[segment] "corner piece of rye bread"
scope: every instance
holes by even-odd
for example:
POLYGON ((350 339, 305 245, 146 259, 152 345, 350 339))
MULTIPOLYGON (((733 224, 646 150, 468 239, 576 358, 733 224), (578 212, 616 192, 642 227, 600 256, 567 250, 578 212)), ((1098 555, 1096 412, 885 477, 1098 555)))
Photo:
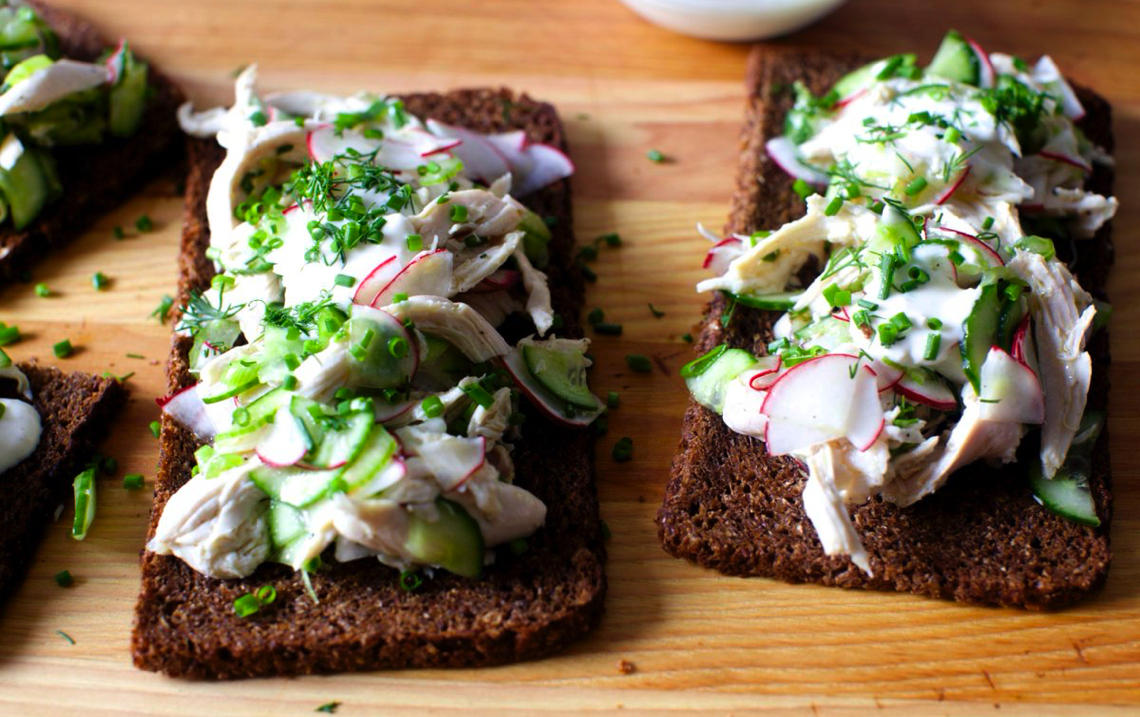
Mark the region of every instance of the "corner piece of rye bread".
MULTIPOLYGON (((126 401, 128 391, 115 379, 80 373, 65 374, 56 369, 29 362, 17 366, 28 377, 33 395, 32 403, 41 416, 42 434, 36 449, 28 458, 0 475, 0 494, 6 496, 0 511, 0 604, 14 592, 30 563, 45 527, 52 518, 57 507, 69 501, 73 480, 92 453, 96 441, 106 433, 116 412, 126 401)), ((16 392, 12 381, 0 381, 0 396, 7 398, 23 398, 16 392)))
MULTIPOLYGON (((0 287, 12 281, 33 264, 44 259, 91 227, 98 218, 123 202, 148 180, 174 164, 183 151, 175 111, 183 100, 182 92, 151 64, 149 70, 149 83, 154 89, 139 130, 129 138, 106 137, 101 144, 52 148, 63 190, 63 196, 44 207, 39 216, 23 229, 17 230, 9 220, 0 225, 0 287)), ((58 35, 63 57, 92 63, 111 46, 89 22, 37 0, 27 0, 26 4, 33 8, 58 35)))
MULTIPOLYGON (((1109 527, 1112 512, 1107 430, 1102 433, 1095 449, 1091 485, 1102 526, 1095 528, 1078 525, 1048 511, 1034 500, 1020 462, 997 471, 979 462, 960 471, 937 493, 904 510, 877 497, 848 509, 867 548, 874 576, 867 576, 846 557, 826 557, 802 506, 801 493, 806 477, 802 464, 790 457, 769 457, 762 441, 729 430, 718 415, 691 401, 663 503, 658 514, 659 535, 666 552, 730 575, 770 577, 842 587, 901 591, 977 604, 1050 608, 1072 603, 1104 582, 1110 560, 1109 527)), ((750 59, 747 80, 749 96, 737 187, 726 232, 746 233, 783 224, 803 215, 803 203, 791 189, 792 180, 766 156, 764 141, 783 132, 783 119, 792 102, 790 87, 798 79, 818 94, 868 59, 755 50, 750 59)), ((777 314, 738 306, 727 330, 718 321, 726 305, 719 294, 710 302, 697 348, 698 355, 723 342, 763 355, 777 314)), ((1074 269, 1084 287, 1102 298, 1107 271, 1113 260, 1110 226, 1106 226, 1092 239, 1080 243, 1074 269)), ((1087 89, 1076 88, 1088 114, 1080 125, 1092 140, 1112 151, 1110 108, 1104 100, 1087 89)), ((1108 336, 1103 330, 1089 343, 1094 365, 1089 407, 1106 408, 1108 395, 1108 336)), ((1099 166, 1089 185, 1098 192, 1111 194, 1112 170, 1099 166)))
MULTIPOLYGON (((547 506, 546 523, 529 541, 529 551, 517 557, 502 549, 481 579, 473 580, 438 571, 413 593, 398 587, 399 573, 370 558, 338 565, 310 577, 320 602, 315 604, 306 592, 299 574, 286 566, 265 563, 247 580, 216 580, 201 575, 175 557, 143 552, 142 583, 132 639, 134 662, 140 668, 193 678, 232 678, 410 667, 475 667, 532 659, 557 651, 595 626, 601 615, 606 585, 603 567, 605 557, 594 478, 594 434, 553 425, 523 401, 527 419, 514 455, 518 484, 535 493, 547 506), (268 583, 277 588, 274 604, 243 620, 234 614, 233 599, 268 583)), ((530 139, 565 148, 562 126, 553 107, 503 90, 463 90, 442 94, 418 94, 404 97, 409 112, 486 132, 524 129, 530 139)), ((569 183, 563 180, 523 200, 531 209, 554 220, 549 275, 555 311, 565 318, 567 332, 580 336, 577 319, 583 296, 582 277, 574 270, 569 183)), ((214 141, 191 140, 181 265, 180 295, 207 286, 214 269, 203 254, 209 242, 204 200, 210 179, 224 152, 214 141)), ((179 425, 164 416, 159 470, 148 538, 153 535, 165 502, 189 479, 197 440, 179 425)), ((168 371, 170 390, 193 383, 186 364, 189 341, 175 336, 168 371)))

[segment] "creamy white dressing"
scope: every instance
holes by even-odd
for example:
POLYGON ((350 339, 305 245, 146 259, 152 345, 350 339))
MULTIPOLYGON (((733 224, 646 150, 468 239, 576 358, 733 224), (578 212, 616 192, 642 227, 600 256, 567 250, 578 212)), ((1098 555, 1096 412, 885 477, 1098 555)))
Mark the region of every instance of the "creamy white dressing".
POLYGON ((3 410, 3 415, 0 415, 0 474, 17 465, 33 453, 38 445, 42 431, 41 419, 35 408, 25 401, 14 399, 0 399, 0 406, 3 410))

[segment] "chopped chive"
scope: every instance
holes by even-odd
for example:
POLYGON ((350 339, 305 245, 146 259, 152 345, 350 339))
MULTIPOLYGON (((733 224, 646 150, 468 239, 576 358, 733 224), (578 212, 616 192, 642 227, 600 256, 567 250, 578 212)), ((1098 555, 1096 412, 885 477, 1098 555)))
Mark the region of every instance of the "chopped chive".
POLYGON ((350 275, 344 274, 337 274, 333 281, 337 286, 346 287, 353 287, 356 282, 356 278, 350 275))
POLYGON ((633 449, 633 440, 629 437, 622 437, 614 445, 612 451, 612 455, 615 460, 619 462, 625 462, 631 460, 633 449))
POLYGON ((878 304, 875 303, 864 298, 860 298, 856 303, 861 307, 868 310, 873 311, 878 309, 878 304))
POLYGON ((169 315, 169 313, 174 303, 174 299, 168 295, 164 295, 156 308, 151 312, 150 316, 158 318, 161 323, 165 323, 169 315))
POLYGON ((867 310, 859 310, 851 315, 851 319, 857 327, 862 328, 870 325, 870 318, 867 310))
POLYGON ((797 179, 793 182, 792 189, 797 195, 803 199, 805 199, 815 193, 814 189, 804 179, 797 179))
POLYGON ((907 315, 903 312, 899 312, 890 319, 890 322, 900 333, 912 327, 912 323, 907 315))
POLYGON ((624 330, 622 324, 604 322, 600 322, 593 325, 594 331, 599 334, 613 336, 620 336, 624 330))
POLYGON ((665 316, 665 312, 655 308, 652 303, 648 303, 648 308, 655 318, 660 318, 665 316))
POLYGON ((641 354, 630 354, 625 356, 625 360, 629 368, 636 372, 647 373, 652 372, 652 364, 649 358, 641 354))
POLYGON ((56 630, 56 633, 66 640, 69 644, 74 645, 76 644, 74 639, 69 635, 61 630, 56 630))
POLYGON ((65 569, 54 575, 55 582, 61 587, 68 587, 72 585, 74 581, 72 576, 69 571, 65 569))
POLYGON ((607 233, 596 238, 595 243, 600 244, 604 242, 607 246, 614 247, 618 247, 622 245, 622 240, 619 234, 615 233, 607 233))
POLYGON ((270 585, 264 585, 256 591, 255 596, 258 601, 261 605, 267 605, 272 603, 276 600, 277 594, 276 589, 270 585))
POLYGON ((127 352, 126 357, 134 359, 145 359, 145 356, 135 353, 128 353, 127 352))
POLYGON ((0 325, 0 346, 10 345, 20 340, 21 336, 18 326, 6 326, 0 325))
POLYGON ((92 285, 96 290, 100 291, 107 287, 109 280, 107 276, 101 272, 96 272, 92 277, 92 285))
POLYGON ((51 290, 46 284, 41 282, 42 283, 37 283, 34 287, 34 291, 36 295, 42 298, 45 298, 51 295, 51 290))
POLYGON ((117 240, 122 240, 126 236, 121 226, 116 225, 112 230, 114 238, 117 240))
POLYGON ((944 133, 943 138, 947 142, 956 144, 959 140, 961 136, 960 131, 955 127, 948 127, 944 133))
POLYGON ((851 303, 851 292, 849 291, 840 289, 837 284, 829 284, 822 292, 823 297, 828 301, 829 305, 833 307, 846 306, 851 303))
POLYGON ((144 475, 137 473, 132 473, 124 476, 123 481, 123 488, 127 490, 137 490, 144 487, 144 475))
POLYGON ((596 247, 591 245, 583 245, 578 249, 577 258, 581 261, 593 261, 597 259, 598 255, 598 251, 596 247))
POLYGON ((650 149, 647 153, 647 158, 651 161, 657 163, 661 163, 665 161, 665 155, 657 149, 650 149))
POLYGON ((993 216, 987 216, 982 224, 982 229, 988 231, 994 226, 995 220, 993 216))
POLYGON ((894 325, 885 322, 878 327, 878 335, 880 342, 883 346, 891 346, 897 339, 897 334, 898 332, 894 325))
POLYGON ((406 339, 402 337, 393 337, 388 344, 388 352, 394 357, 399 359, 407 356, 409 349, 409 345, 406 339))
POLYGON ((258 612, 261 606, 260 602, 254 594, 246 594, 236 598, 233 602, 233 608, 236 615, 240 618, 245 618, 258 612))
POLYGON ((300 381, 293 374, 287 374, 282 381, 282 388, 287 391, 292 391, 296 389, 300 381))
POLYGON ((494 397, 478 383, 474 383, 461 389, 474 403, 485 409, 489 409, 494 404, 494 397))
POLYGON ((408 234, 405 239, 406 245, 409 251, 418 252, 422 250, 423 244, 422 236, 418 234, 408 234))
POLYGON ((825 208, 824 211, 825 216, 835 216, 843 206, 844 200, 841 196, 834 196, 825 208))
POLYGON ((931 329, 937 330, 942 328, 943 323, 940 319, 933 317, 927 319, 926 324, 931 329))
POLYGON ((394 295, 393 299, 393 303, 399 303, 407 301, 409 297, 406 293, 399 292, 394 295))
POLYGON ((406 592, 413 592, 420 587, 423 581, 422 577, 418 573, 411 571, 402 571, 399 578, 399 584, 402 590, 406 592))
POLYGON ((895 266, 895 255, 888 253, 884 253, 881 258, 881 263, 880 267, 882 282, 879 291, 878 298, 883 301, 889 297, 892 287, 892 283, 895 266))
POLYGON ((69 339, 65 339, 53 345, 53 353, 58 358, 65 358, 71 355, 74 349, 69 339))
POLYGON ((154 224, 151 218, 147 215, 143 214, 136 220, 135 225, 139 232, 151 232, 154 228, 154 224))
POLYGON ((607 398, 606 402, 608 408, 613 409, 618 408, 620 401, 620 394, 616 391, 609 391, 607 394, 607 398))
POLYGON ((936 333, 930 333, 927 338, 924 354, 924 359, 928 361, 933 361, 937 358, 940 346, 940 334, 936 333))
POLYGON ((466 221, 468 217, 468 208, 463 205, 455 204, 451 206, 450 215, 450 219, 454 222, 461 223, 466 221))
POLYGON ((421 404, 424 414, 430 418, 434 418, 443 414, 444 408, 442 401, 438 396, 433 395, 425 398, 421 404))
POLYGON ((689 343, 693 343, 693 338, 691 334, 692 333, 686 333, 681 336, 681 337, 684 342, 689 343))
POLYGON ((1007 299, 1012 302, 1017 302, 1025 288, 1018 284, 1009 284, 1004 288, 1003 292, 1007 299))
POLYGON ((595 325, 604 321, 604 311, 600 308, 593 308, 587 316, 587 320, 591 325, 595 325))
POLYGON ((584 277, 588 281, 592 283, 597 281, 597 274, 585 264, 579 261, 578 266, 584 277))
POLYGON ((154 438, 159 438, 161 431, 161 423, 158 420, 152 421, 148 424, 149 429, 152 434, 154 438))
POLYGON ((927 185, 927 180, 922 177, 917 177, 906 185, 904 189, 907 196, 915 196, 924 190, 927 185))
POLYGON ((333 714, 336 710, 342 703, 337 701, 333 701, 321 705, 317 708, 316 708, 315 712, 333 714))

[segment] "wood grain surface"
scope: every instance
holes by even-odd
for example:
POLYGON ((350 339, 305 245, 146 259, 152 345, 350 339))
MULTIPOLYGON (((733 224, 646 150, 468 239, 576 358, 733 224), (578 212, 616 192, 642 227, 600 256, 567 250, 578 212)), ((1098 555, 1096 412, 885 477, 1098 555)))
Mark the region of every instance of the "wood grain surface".
POLYGON ((134 398, 103 449, 120 460, 120 476, 99 481, 99 516, 84 543, 67 537, 70 510, 50 529, 24 586, 0 615, 0 715, 308 715, 321 704, 339 700, 338 715, 414 714, 580 714, 620 710, 629 714, 993 714, 1135 714, 1140 701, 1140 379, 1140 336, 1132 329, 1140 319, 1140 236, 1140 3, 1039 0, 962 0, 952 3, 853 0, 821 23, 780 43, 869 52, 932 51, 946 27, 957 27, 990 48, 1032 57, 1046 50, 1073 77, 1114 103, 1118 174, 1117 261, 1109 290, 1114 303, 1111 430, 1116 502, 1113 536, 1114 562, 1105 590, 1076 608, 1053 614, 974 608, 897 594, 874 594, 724 577, 667 557, 658 545, 653 521, 678 437, 685 395, 677 370, 691 352, 680 338, 699 318, 702 301, 693 291, 704 246, 693 225, 722 226, 734 180, 746 46, 695 41, 647 25, 614 0, 437 0, 433 2, 58 0, 115 37, 124 36, 172 75, 200 105, 229 101, 230 72, 247 61, 260 62, 264 89, 408 91, 491 84, 506 84, 557 104, 565 120, 578 173, 573 181, 579 241, 616 230, 626 244, 602 251, 587 301, 626 327, 623 337, 596 340, 595 391, 619 390, 622 397, 598 456, 603 517, 611 528, 608 611, 598 630, 564 653, 540 662, 484 670, 414 671, 213 684, 172 680, 131 667, 128 641, 150 494, 120 488, 121 472, 154 473, 158 448, 146 425, 156 417, 170 328, 147 316, 164 294, 174 294, 181 202, 170 180, 159 181, 34 274, 56 293, 44 300, 22 283, 0 289, 0 320, 18 323, 28 338, 9 352, 74 369, 130 373, 134 398), (627 373, 622 356, 635 351, 659 359, 653 375, 627 373), (609 444, 624 434, 634 438, 634 461, 618 465, 609 457, 609 444), (49 347, 66 336, 80 350, 57 362, 49 347), (75 586, 59 589, 51 577, 66 567, 76 578, 75 586), (89 279, 98 270, 112 278, 108 291, 94 292, 89 279), (151 234, 133 231, 134 220, 145 212, 157 225, 151 234), (653 147, 669 159, 656 165, 644 156, 653 147), (127 229, 125 240, 111 238, 116 224, 127 229))

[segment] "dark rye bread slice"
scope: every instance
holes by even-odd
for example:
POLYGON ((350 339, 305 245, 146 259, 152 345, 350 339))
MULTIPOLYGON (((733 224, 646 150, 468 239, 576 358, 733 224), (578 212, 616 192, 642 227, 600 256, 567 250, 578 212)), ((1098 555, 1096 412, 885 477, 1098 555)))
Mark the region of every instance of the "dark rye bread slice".
MULTIPOLYGON (((0 492, 5 498, 0 508, 0 604, 15 591, 31 560, 44 528, 53 517, 57 507, 70 501, 72 482, 92 453, 96 441, 105 434, 115 414, 127 398, 127 389, 114 379, 77 372, 66 374, 57 369, 30 362, 17 366, 29 379, 33 396, 32 403, 41 416, 42 432, 38 447, 27 459, 0 474, 0 492)), ((24 399, 16 390, 14 381, 0 379, 0 397, 24 399)))
MULTIPOLYGON (((101 144, 53 148, 64 196, 45 207, 37 218, 23 230, 16 230, 10 221, 0 225, 0 286, 7 284, 30 267, 84 232, 101 216, 122 203, 149 179, 178 161, 183 149, 175 112, 184 99, 179 89, 151 64, 148 81, 154 90, 138 132, 130 138, 107 137, 101 144)), ((111 46, 89 23, 68 13, 37 1, 27 1, 59 36, 62 54, 71 59, 92 62, 111 46)))
MULTIPOLYGON (((904 510, 877 497, 849 510, 869 552, 874 577, 867 577, 845 557, 826 557, 801 503, 805 471, 795 458, 767 456, 762 441, 730 431, 716 414, 691 401, 684 420, 680 445, 658 519, 660 540, 668 553, 731 575, 768 577, 852 588, 895 590, 971 603, 1046 608, 1069 604, 1103 583, 1110 559, 1109 526, 1112 511, 1107 430, 1096 445, 1091 485, 1102 526, 1084 527, 1058 517, 1034 501, 1019 463, 997 471, 979 463, 957 473, 939 492, 904 510)), ((738 183, 726 232, 746 232, 778 226, 803 214, 803 203, 791 189, 792 181, 765 155, 764 142, 782 133, 783 119, 792 102, 790 86, 801 79, 816 93, 825 91, 842 75, 867 59, 816 54, 779 54, 757 50, 750 58, 747 80, 749 97, 738 183)), ((763 354, 776 314, 738 306, 727 330, 718 321, 727 304, 719 295, 710 302, 696 350, 699 354, 722 342, 763 354)), ((1075 268, 1083 286, 1101 297, 1112 255, 1111 228, 1106 226, 1091 240, 1081 243, 1075 268)), ((1077 88, 1088 115, 1081 125, 1091 139, 1112 151, 1110 108, 1104 100, 1088 90, 1077 88)), ((1108 395, 1108 340, 1103 330, 1091 342, 1094 370, 1089 406, 1105 409, 1108 395)), ((1096 191, 1111 194, 1112 170, 1099 166, 1090 184, 1096 191)), ((1071 247, 1058 246, 1059 251, 1072 256, 1071 247)))
MULTIPOLYGON (((483 666, 536 658, 559 649, 591 629, 600 618, 606 585, 603 569, 605 556, 594 479, 592 432, 559 428, 525 404, 524 440, 516 447, 517 483, 535 493, 548 506, 546 525, 529 539, 529 551, 517 557, 502 549, 481 580, 470 580, 440 571, 411 594, 397 586, 398 572, 366 558, 311 576, 320 604, 309 599, 299 575, 287 566, 264 564, 249 579, 221 581, 202 576, 176 558, 143 552, 142 583, 132 640, 133 659, 138 667, 193 678, 228 678, 390 668, 483 666), (242 620, 234 614, 232 600, 269 583, 277 589, 277 601, 260 613, 242 620)), ((531 139, 566 148, 563 131, 554 107, 502 90, 466 90, 441 94, 417 94, 404 98, 410 112, 487 132, 523 128, 531 139)), ((580 336, 576 320, 583 298, 582 279, 571 263, 573 242, 569 184, 563 180, 524 200, 528 206, 554 221, 550 276, 555 311, 565 317, 567 332, 580 336)), ((191 140, 181 271, 180 295, 206 286, 214 270, 203 254, 209 240, 204 203, 209 180, 224 154, 214 141, 191 140)), ((155 500, 148 536, 152 536, 166 501, 188 479, 198 441, 176 423, 164 417, 155 500)), ((189 341, 175 337, 168 372, 170 389, 191 384, 186 362, 189 341)))

